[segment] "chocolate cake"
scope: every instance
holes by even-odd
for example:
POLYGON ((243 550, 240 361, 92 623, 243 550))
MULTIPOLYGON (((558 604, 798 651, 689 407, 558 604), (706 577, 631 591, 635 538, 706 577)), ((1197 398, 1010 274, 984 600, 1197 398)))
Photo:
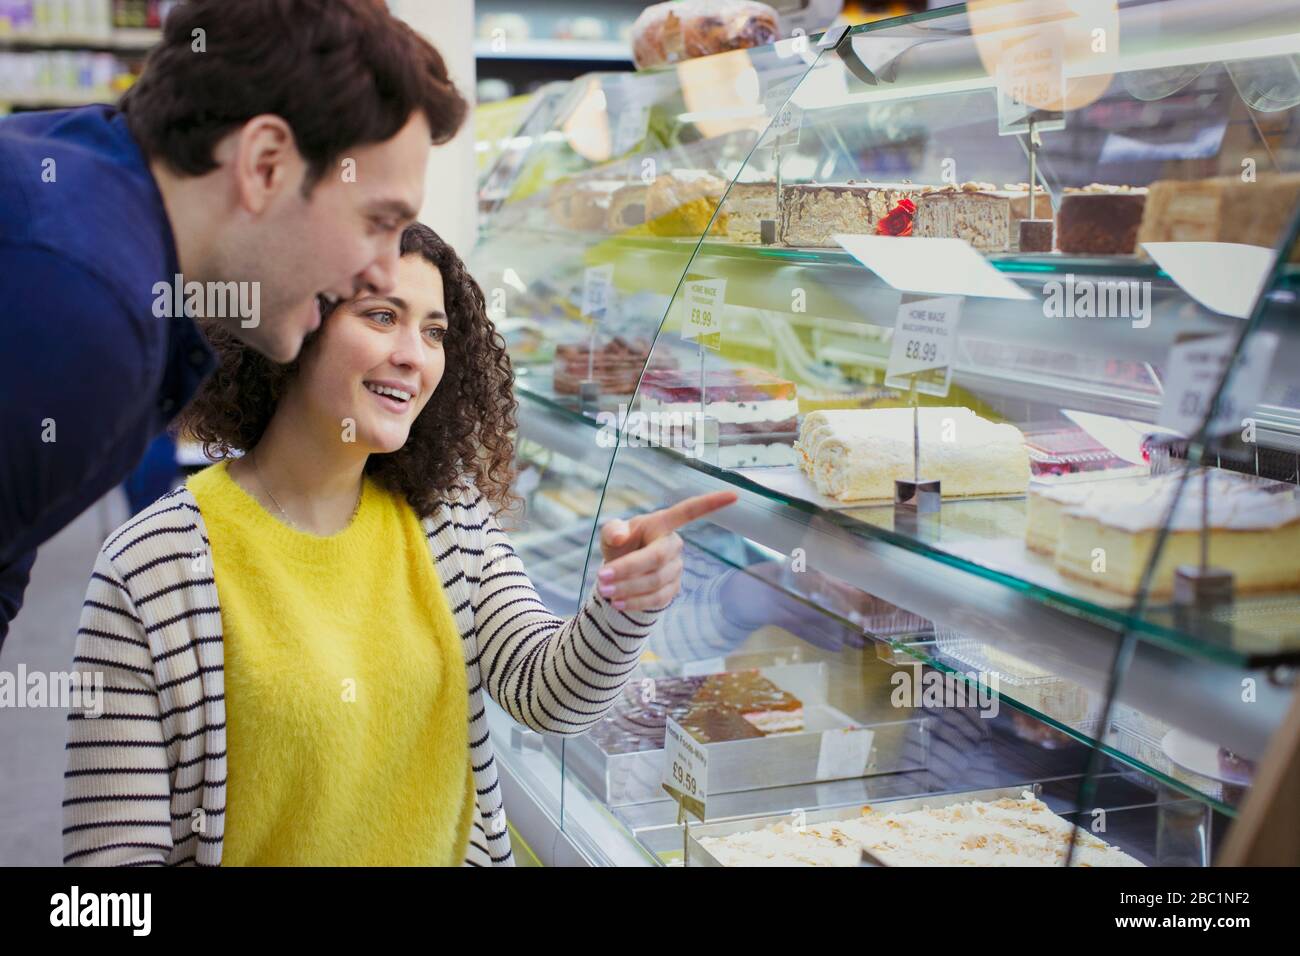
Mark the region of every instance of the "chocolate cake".
POLYGON ((1057 247, 1062 253, 1083 254, 1129 254, 1134 253, 1147 196, 1146 188, 1093 184, 1081 189, 1067 188, 1063 194, 1057 219, 1057 247))

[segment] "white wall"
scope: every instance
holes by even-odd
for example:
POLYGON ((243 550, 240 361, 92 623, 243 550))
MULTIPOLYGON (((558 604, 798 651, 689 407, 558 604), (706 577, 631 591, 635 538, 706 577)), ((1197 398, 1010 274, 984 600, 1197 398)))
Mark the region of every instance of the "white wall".
MULTIPOLYGON (((473 111, 455 139, 432 150, 426 182, 426 197, 420 218, 467 258, 477 232, 476 159, 474 150, 473 111)), ((468 102, 473 103, 476 77, 473 47, 474 25, 474 0, 390 0, 389 7, 422 34, 436 47, 447 63, 452 79, 468 102)))

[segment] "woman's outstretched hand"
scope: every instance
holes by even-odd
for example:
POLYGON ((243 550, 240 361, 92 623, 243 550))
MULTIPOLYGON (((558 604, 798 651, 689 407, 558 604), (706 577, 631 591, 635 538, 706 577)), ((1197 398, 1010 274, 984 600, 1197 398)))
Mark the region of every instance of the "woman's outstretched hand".
POLYGON ((597 575, 597 589, 618 610, 642 611, 665 608, 679 591, 683 564, 681 558, 683 543, 676 529, 735 502, 738 494, 731 491, 719 491, 686 499, 671 507, 627 520, 613 519, 601 528, 600 541, 604 562, 597 575))

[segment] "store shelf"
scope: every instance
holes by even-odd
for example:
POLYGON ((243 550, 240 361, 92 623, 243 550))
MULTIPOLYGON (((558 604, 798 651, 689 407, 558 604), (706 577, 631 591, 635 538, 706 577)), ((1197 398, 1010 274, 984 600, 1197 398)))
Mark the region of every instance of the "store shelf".
POLYGON ((494 40, 478 39, 474 41, 474 55, 479 59, 584 61, 591 62, 631 62, 632 58, 629 46, 621 41, 591 41, 540 39, 515 40, 507 39, 501 42, 501 49, 494 48, 494 40))
POLYGON ((162 39, 162 30, 120 28, 107 35, 89 35, 63 34, 43 36, 37 35, 18 35, 0 36, 0 51, 10 50, 14 51, 60 49, 131 53, 146 53, 162 39))
POLYGON ((84 92, 55 92, 8 97, 0 93, 0 111, 6 108, 31 110, 69 108, 104 102, 113 102, 116 98, 111 94, 99 95, 89 91, 84 92))

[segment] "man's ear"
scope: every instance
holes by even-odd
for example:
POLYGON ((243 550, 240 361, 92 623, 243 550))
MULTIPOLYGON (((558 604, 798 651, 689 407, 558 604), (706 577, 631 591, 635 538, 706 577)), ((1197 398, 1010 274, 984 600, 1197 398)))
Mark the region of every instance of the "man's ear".
POLYGON ((271 114, 262 114, 247 121, 228 141, 238 203, 251 214, 258 215, 266 210, 278 194, 287 189, 294 188, 304 175, 304 164, 291 129, 282 118, 271 114))

